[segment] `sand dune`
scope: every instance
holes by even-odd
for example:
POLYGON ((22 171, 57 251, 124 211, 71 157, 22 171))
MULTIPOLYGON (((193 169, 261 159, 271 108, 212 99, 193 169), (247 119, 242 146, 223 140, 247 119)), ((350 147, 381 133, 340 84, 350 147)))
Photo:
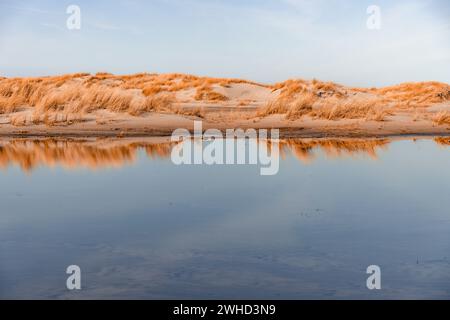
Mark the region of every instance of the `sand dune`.
POLYGON ((276 84, 263 84, 245 80, 201 77, 181 74, 140 74, 121 76, 104 73, 92 74, 79 74, 34 78, 0 78, 0 135, 153 135, 169 134, 175 128, 184 127, 191 128, 193 120, 203 120, 206 128, 280 128, 289 135, 358 135, 427 134, 445 134, 450 132, 450 86, 444 83, 434 82, 408 83, 382 88, 353 88, 329 82, 298 80, 290 80, 276 84))

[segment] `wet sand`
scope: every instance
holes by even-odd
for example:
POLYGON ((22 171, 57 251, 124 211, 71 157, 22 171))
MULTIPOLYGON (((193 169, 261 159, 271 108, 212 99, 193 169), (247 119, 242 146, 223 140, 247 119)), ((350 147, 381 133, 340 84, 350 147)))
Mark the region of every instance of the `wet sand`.
POLYGON ((329 120, 305 119, 293 121, 288 121, 282 116, 276 115, 260 119, 238 120, 206 120, 199 118, 162 114, 150 114, 140 118, 118 117, 101 124, 95 121, 88 121, 67 125, 55 125, 51 126, 43 125, 14 126, 9 124, 0 125, 0 136, 8 137, 153 137, 170 136, 175 129, 183 128, 193 131, 194 127, 194 121, 202 121, 204 130, 214 128, 224 132, 228 129, 279 129, 281 138, 330 137, 378 137, 424 135, 450 135, 450 125, 437 125, 430 120, 414 121, 407 117, 396 116, 382 122, 378 121, 352 120, 346 119, 333 121, 329 120))

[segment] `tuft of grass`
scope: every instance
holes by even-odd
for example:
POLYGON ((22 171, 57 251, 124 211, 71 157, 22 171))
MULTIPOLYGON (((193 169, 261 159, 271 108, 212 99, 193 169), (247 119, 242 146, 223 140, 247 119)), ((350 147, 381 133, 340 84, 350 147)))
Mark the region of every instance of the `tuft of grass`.
POLYGON ((212 87, 208 86, 202 86, 198 88, 197 87, 196 95, 195 93, 194 99, 198 101, 204 101, 202 100, 210 101, 214 101, 216 102, 221 101, 225 101, 229 100, 227 97, 217 92, 213 91, 212 87))
POLYGON ((308 94, 301 95, 291 102, 290 106, 289 104, 289 109, 286 115, 287 118, 291 120, 295 120, 301 118, 302 116, 310 114, 313 111, 313 107, 318 98, 317 97, 317 96, 311 93, 306 93, 308 94))
POLYGON ((155 85, 151 86, 148 86, 144 88, 142 92, 146 97, 153 96, 159 93, 163 90, 163 87, 160 85, 155 85))
POLYGON ((139 102, 135 102, 133 106, 130 108, 129 113, 134 116, 139 116, 144 113, 149 112, 168 112, 173 110, 173 104, 175 100, 174 96, 170 94, 162 94, 155 96, 150 96, 143 99, 139 100, 139 102))
POLYGON ((438 103, 450 100, 450 87, 448 84, 436 82, 421 82, 417 83, 404 83, 399 85, 387 87, 375 90, 375 93, 381 95, 390 101, 391 101, 408 105, 421 106, 428 106, 435 103, 438 103))
POLYGON ((391 113, 387 108, 380 106, 377 100, 369 100, 367 101, 363 100, 349 99, 344 101, 339 101, 333 100, 325 102, 311 112, 310 116, 317 118, 330 120, 349 119, 362 119, 380 121, 384 121, 385 117, 391 113))
POLYGON ((273 114, 285 114, 287 119, 292 120, 300 119, 304 116, 309 116, 314 118, 331 120, 348 119, 362 119, 380 121, 384 121, 386 117, 391 114, 391 109, 384 105, 383 100, 376 97, 364 98, 351 96, 338 85, 327 81, 327 83, 314 80, 312 82, 298 81, 290 81, 276 87, 280 92, 279 96, 259 112, 258 116, 265 116, 273 114))

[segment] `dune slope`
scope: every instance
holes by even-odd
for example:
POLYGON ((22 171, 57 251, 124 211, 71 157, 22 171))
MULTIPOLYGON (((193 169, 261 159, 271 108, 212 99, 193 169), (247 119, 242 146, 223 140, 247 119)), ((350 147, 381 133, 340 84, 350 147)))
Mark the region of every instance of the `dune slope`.
POLYGON ((434 82, 408 83, 382 88, 352 88, 330 82, 297 79, 275 84, 263 84, 245 80, 201 77, 181 74, 140 74, 120 76, 107 73, 92 74, 74 74, 50 77, 30 78, 0 78, 0 135, 85 134, 140 135, 169 134, 171 130, 181 127, 192 128, 192 120, 203 120, 206 128, 213 127, 221 129, 238 127, 267 128, 277 127, 298 135, 335 135, 352 134, 357 135, 424 134, 447 134, 450 126, 450 86, 444 83, 434 82))

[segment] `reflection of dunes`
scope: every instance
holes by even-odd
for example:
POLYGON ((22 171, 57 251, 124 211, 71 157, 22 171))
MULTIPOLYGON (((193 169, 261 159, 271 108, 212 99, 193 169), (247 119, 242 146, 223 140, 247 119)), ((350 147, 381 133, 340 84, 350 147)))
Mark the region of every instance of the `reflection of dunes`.
POLYGON ((369 140, 357 139, 310 139, 306 140, 294 139, 289 139, 280 141, 282 155, 290 152, 298 159, 303 162, 308 163, 312 162, 315 158, 315 151, 321 149, 329 158, 337 158, 345 156, 352 156, 364 154, 374 159, 377 159, 377 153, 378 149, 384 148, 391 142, 386 139, 373 139, 369 140))
POLYGON ((144 146, 145 150, 148 157, 153 158, 166 158, 170 157, 171 151, 175 143, 160 143, 156 144, 149 144, 144 146))
POLYGON ((435 138, 435 142, 440 145, 445 146, 450 146, 450 137, 437 137, 439 138, 435 138))
MULTIPOLYGON (((135 162, 139 151, 144 151, 150 159, 169 159, 173 148, 176 144, 171 142, 167 139, 145 140, 112 139, 82 140, 48 139, 37 139, 33 140, 19 139, 0 140, 0 168, 6 168, 12 165, 17 165, 24 171, 29 172, 39 166, 53 167, 59 165, 67 169, 80 168, 87 168, 93 170, 108 167, 120 167, 135 162)), ((316 151, 322 151, 327 157, 338 158, 349 156, 366 155, 376 160, 378 150, 385 149, 390 142, 390 139, 287 139, 279 141, 280 153, 283 158, 292 155, 302 162, 307 163, 313 162, 320 153, 316 151)), ((439 145, 450 146, 450 137, 434 138, 439 145)), ((274 145, 268 141, 269 151, 274 145)))
POLYGON ((40 165, 51 167, 58 165, 69 168, 85 167, 91 169, 96 169, 104 167, 120 167, 124 165, 135 161, 138 149, 144 149, 150 158, 167 157, 170 155, 171 143, 153 143, 155 144, 117 142, 109 141, 87 141, 55 140, 51 139, 47 140, 23 140, 19 139, 0 143, 0 167, 7 167, 12 164, 19 165, 23 171, 30 171, 40 165))

